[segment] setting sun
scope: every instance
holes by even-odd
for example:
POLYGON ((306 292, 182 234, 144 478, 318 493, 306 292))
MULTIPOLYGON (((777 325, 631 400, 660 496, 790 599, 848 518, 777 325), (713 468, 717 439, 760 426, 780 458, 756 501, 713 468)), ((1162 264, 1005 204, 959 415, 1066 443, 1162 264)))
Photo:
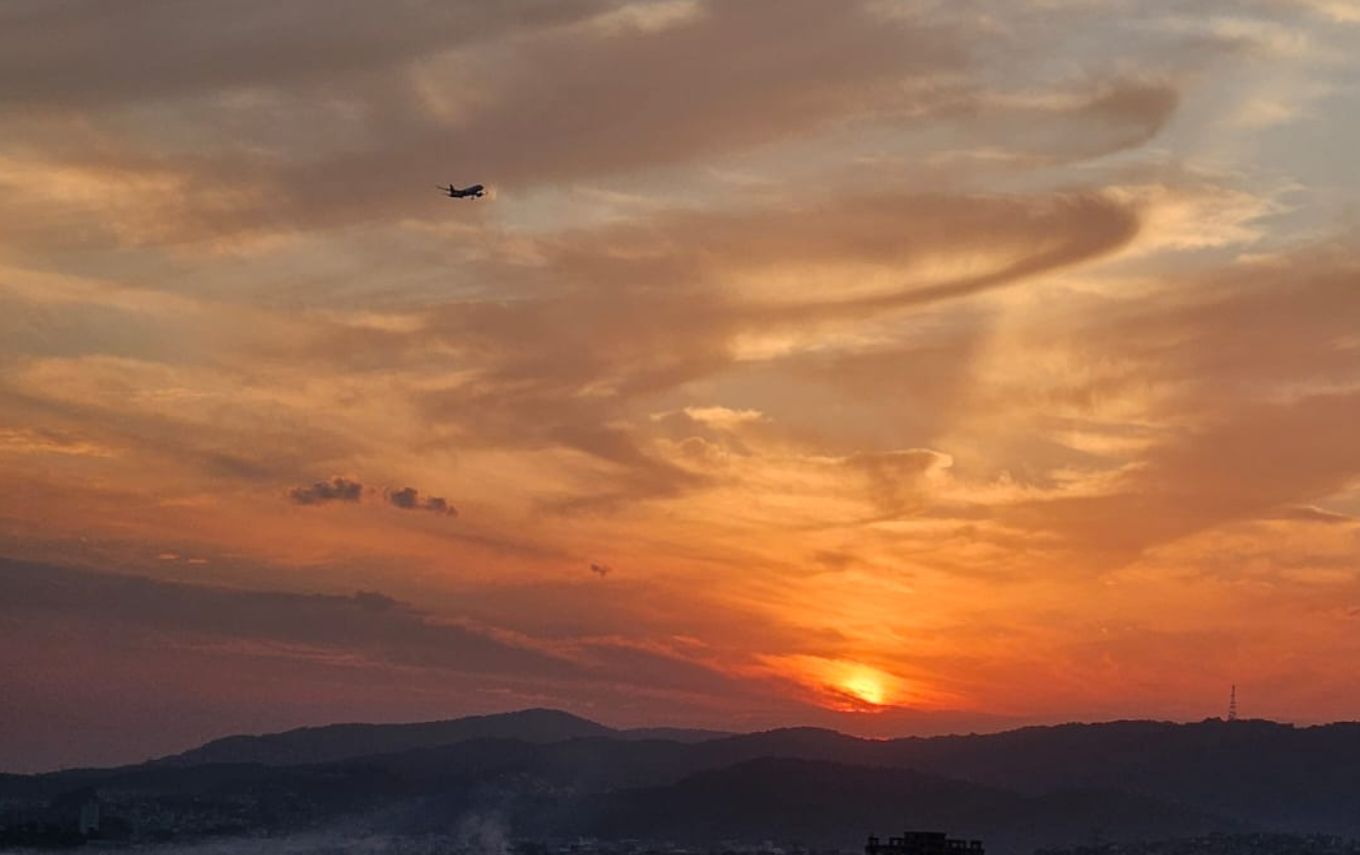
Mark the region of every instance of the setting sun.
POLYGON ((885 696, 883 685, 870 673, 861 673, 853 676, 842 684, 841 688, 858 699, 875 706, 883 705, 885 696))
POLYGON ((920 705, 926 700, 919 691, 906 692, 903 680, 898 676, 854 660, 801 655, 797 656, 768 658, 767 663, 777 676, 802 685, 812 701, 822 708, 842 712, 860 712, 875 708, 886 708, 907 705, 920 705))

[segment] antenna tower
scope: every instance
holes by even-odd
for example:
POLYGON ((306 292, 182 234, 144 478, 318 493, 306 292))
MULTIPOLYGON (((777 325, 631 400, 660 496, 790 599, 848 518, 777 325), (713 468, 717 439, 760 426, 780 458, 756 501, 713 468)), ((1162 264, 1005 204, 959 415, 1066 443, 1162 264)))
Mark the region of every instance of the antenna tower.
POLYGON ((1228 722, 1236 721, 1238 717, 1238 713, 1236 693, 1236 687, 1233 683, 1230 693, 1230 699, 1227 716, 1228 722))

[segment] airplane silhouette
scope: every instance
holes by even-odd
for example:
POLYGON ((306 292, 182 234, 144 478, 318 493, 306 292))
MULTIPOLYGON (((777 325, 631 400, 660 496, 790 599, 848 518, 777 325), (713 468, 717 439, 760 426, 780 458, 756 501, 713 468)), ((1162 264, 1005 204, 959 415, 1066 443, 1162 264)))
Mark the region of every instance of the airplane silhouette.
POLYGON ((438 188, 451 198, 481 198, 484 194, 484 185, 480 184, 476 184, 463 188, 458 188, 452 184, 447 186, 437 185, 438 188))

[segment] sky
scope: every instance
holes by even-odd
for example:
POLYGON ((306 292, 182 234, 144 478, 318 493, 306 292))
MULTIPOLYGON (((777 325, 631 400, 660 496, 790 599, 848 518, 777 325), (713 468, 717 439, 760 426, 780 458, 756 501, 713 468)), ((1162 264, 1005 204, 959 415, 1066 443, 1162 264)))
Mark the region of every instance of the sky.
POLYGON ((812 724, 870 736, 997 729, 1031 722, 1223 716, 1234 683, 1242 714, 1304 723, 1355 718, 1360 702, 1360 226, 1360 3, 1355 0, 524 0, 477 2, 7 0, 0 8, 0 771, 133 762, 225 735, 339 721, 411 721, 543 706, 611 723, 745 729, 812 724), (449 200, 435 187, 485 183, 485 199, 449 200))

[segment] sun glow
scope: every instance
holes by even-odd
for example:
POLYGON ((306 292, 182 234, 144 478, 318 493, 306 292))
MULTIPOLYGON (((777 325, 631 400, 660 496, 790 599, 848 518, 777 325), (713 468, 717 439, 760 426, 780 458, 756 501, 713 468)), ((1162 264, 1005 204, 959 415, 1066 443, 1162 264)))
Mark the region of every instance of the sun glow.
POLYGON ((871 673, 866 671, 852 675, 841 684, 841 688, 850 695, 868 704, 875 706, 883 706, 885 699, 885 691, 882 683, 871 673))
POLYGON ((767 660, 779 673, 801 684, 812 693, 816 703, 827 708, 850 712, 877 711, 902 704, 909 693, 902 679, 893 674, 853 660, 836 659, 803 655, 787 657, 772 657, 767 660))

